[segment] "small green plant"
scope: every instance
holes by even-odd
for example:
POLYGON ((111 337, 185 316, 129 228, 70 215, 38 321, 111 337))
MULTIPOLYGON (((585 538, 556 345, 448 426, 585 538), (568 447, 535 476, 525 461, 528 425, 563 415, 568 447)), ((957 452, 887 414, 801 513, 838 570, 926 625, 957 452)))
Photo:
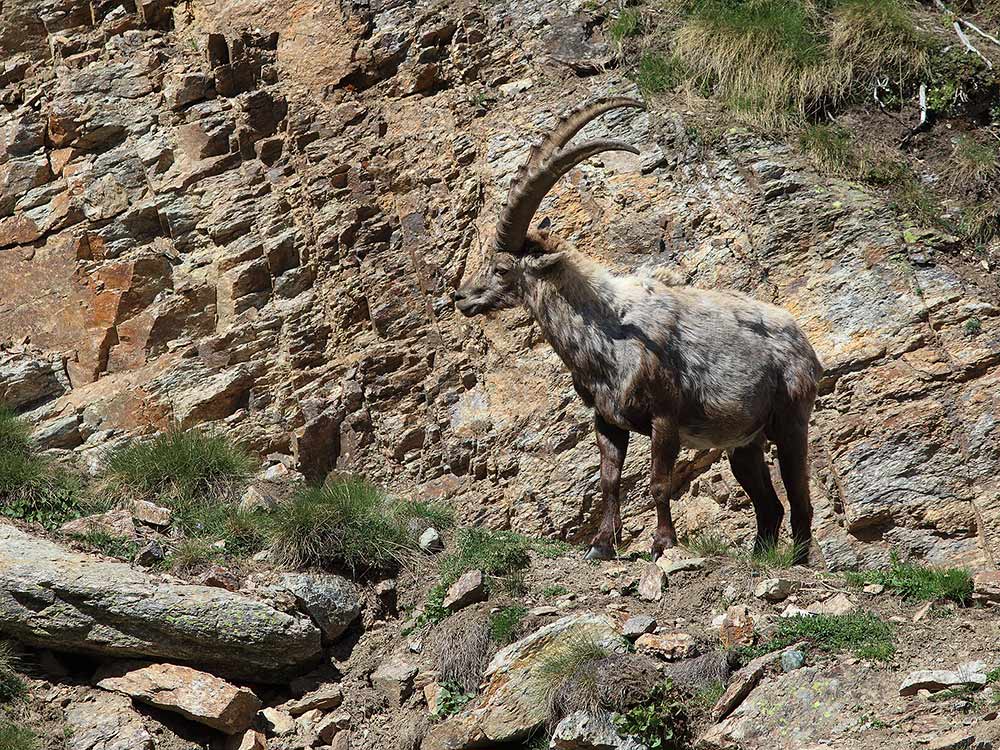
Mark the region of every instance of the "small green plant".
POLYGON ((730 541, 718 534, 706 531, 700 531, 692 534, 682 541, 681 545, 694 555, 701 557, 728 557, 734 553, 734 546, 730 541))
POLYGON ((491 640, 501 646, 507 645, 515 641, 520 635, 523 621, 527 614, 527 609, 519 605, 510 605, 502 609, 491 616, 489 622, 489 631, 491 640))
POLYGON ((196 430, 173 430, 158 435, 151 440, 133 443, 110 454, 108 461, 109 478, 127 492, 162 501, 173 507, 196 498, 219 493, 244 480, 254 467, 254 463, 247 453, 236 447, 223 436, 204 433, 196 430))
POLYGON ((52 530, 65 522, 82 514, 80 502, 80 483, 76 478, 39 457, 32 455, 27 426, 9 409, 0 406, 0 514, 38 524, 52 530))
POLYGON ((569 590, 564 586, 560 584, 544 586, 541 590, 542 595, 546 597, 557 597, 569 593, 569 590))
POLYGON ((223 559, 223 551, 213 545, 213 540, 201 538, 187 538, 178 543, 176 547, 163 561, 163 565, 176 575, 183 576, 191 576, 203 572, 212 565, 217 563, 223 559))
POLYGON ((640 59, 634 75, 635 80, 640 89, 647 94, 653 94, 665 92, 677 86, 683 78, 683 68, 675 57, 669 57, 653 52, 646 52, 640 59))
POLYGON ((34 732, 7 719, 0 717, 0 750, 39 750, 40 746, 38 737, 34 732))
POLYGON ((17 661, 13 651, 8 643, 0 641, 0 703, 7 703, 27 697, 28 693, 27 685, 16 670, 17 661))
POLYGON ((107 556, 130 561, 138 551, 138 546, 135 541, 126 537, 114 535, 104 531, 92 530, 81 534, 74 535, 75 539, 93 549, 107 556))
POLYGON ((776 634, 767 642, 753 649, 745 650, 744 657, 752 657, 787 647, 799 641, 806 641, 818 649, 833 653, 849 651, 859 658, 875 661, 888 661, 896 654, 892 627, 873 613, 860 612, 841 615, 826 615, 796 616, 778 619, 776 634))
POLYGON ((682 698, 671 682, 668 680, 656 686, 648 702, 633 706, 622 712, 614 715, 614 723, 621 734, 638 738, 641 743, 652 750, 681 750, 690 746, 692 735, 687 708, 682 698))
POLYGON ((435 709, 433 713, 436 718, 443 719, 458 713, 475 697, 474 693, 464 691, 461 686, 453 682, 445 681, 440 684, 440 691, 436 700, 435 709))
POLYGON ((746 554, 746 560, 753 569, 761 571, 780 570, 791 568, 795 565, 798 549, 797 545, 793 543, 778 543, 759 550, 755 549, 746 554))
POLYGON ((965 321, 963 328, 967 337, 976 337, 982 330, 982 324, 979 318, 974 317, 965 321))
POLYGON ((842 176, 851 176, 857 171, 857 157, 851 132, 836 124, 808 124, 799 136, 799 144, 801 151, 807 155, 817 169, 827 174, 842 176))
POLYGON ((948 600, 964 606, 970 602, 973 589, 972 577, 968 570, 955 568, 935 569, 911 563, 903 563, 895 553, 891 557, 889 570, 848 572, 845 577, 848 583, 859 587, 869 583, 881 584, 889 590, 899 594, 907 601, 925 601, 948 600))
POLYGON ((398 563, 413 549, 415 543, 405 524, 382 490, 358 478, 337 478, 322 486, 305 488, 296 494, 280 513, 272 514, 270 521, 271 550, 275 558, 291 566, 343 566, 352 570, 385 568, 398 563))
POLYGON ((611 39, 616 42, 622 42, 624 39, 638 35, 642 30, 642 17, 639 10, 632 8, 623 8, 614 19, 609 26, 608 32, 611 39))

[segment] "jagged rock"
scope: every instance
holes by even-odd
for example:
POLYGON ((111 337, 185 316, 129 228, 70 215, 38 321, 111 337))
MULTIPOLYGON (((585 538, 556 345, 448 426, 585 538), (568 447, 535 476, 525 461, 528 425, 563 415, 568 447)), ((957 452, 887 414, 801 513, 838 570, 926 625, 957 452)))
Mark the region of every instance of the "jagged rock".
POLYGON ((162 582, 123 563, 105 561, 70 551, 5 524, 0 524, 0 632, 26 643, 58 650, 122 657, 160 657, 202 665, 229 676, 265 681, 285 678, 287 674, 320 658, 320 631, 305 618, 278 611, 268 605, 220 589, 162 582))
POLYGON ((164 527, 170 524, 172 516, 172 511, 168 508, 162 507, 148 501, 142 500, 134 500, 131 506, 131 514, 133 519, 152 526, 164 527))
POLYGON ((979 602, 1000 602, 1000 571, 985 571, 976 574, 973 578, 973 600, 979 602))
POLYGON ((471 604, 485 600, 488 596, 482 571, 478 570, 473 570, 465 573, 453 584, 448 589, 442 603, 443 607, 453 612, 461 609, 471 604))
POLYGON ((118 509, 73 520, 63 524, 59 529, 62 534, 73 536, 91 533, 102 533, 117 537, 135 538, 137 534, 130 511, 118 509))
POLYGON ((275 707, 270 707, 262 710, 261 715, 268 729, 269 734, 280 737, 289 735, 295 732, 296 726, 295 719, 288 713, 275 707))
POLYGON ((84 438, 80 431, 81 423, 80 416, 74 413, 46 422, 31 433, 31 441, 41 450, 47 450, 57 448, 69 449, 74 448, 83 443, 84 438))
POLYGON ((293 716, 297 716, 311 710, 318 709, 323 711, 337 708, 343 702, 343 693, 339 685, 327 684, 301 697, 286 704, 287 711, 293 716))
POLYGON ((230 570, 220 565, 213 565, 198 576, 197 581, 198 585, 220 588, 234 592, 239 590, 240 586, 240 579, 230 570))
POLYGON ((282 575, 280 585, 294 595, 300 607, 309 614, 321 629, 326 639, 333 640, 341 636, 358 616, 361 610, 359 594, 355 586, 341 576, 333 575, 319 575, 300 573, 287 573, 282 575))
POLYGON ((228 738, 225 746, 225 750, 267 750, 267 745, 265 737, 263 733, 254 729, 250 729, 243 733, 233 735, 228 738))
POLYGON ((95 679, 98 687, 126 694, 138 701, 169 711, 178 713, 189 719, 231 735, 242 732, 249 728, 261 704, 256 695, 246 688, 238 688, 217 677, 188 667, 171 664, 144 664, 140 662, 120 662, 100 668, 95 679))
POLYGON ((622 633, 624 637, 633 640, 647 633, 651 633, 656 628, 656 620, 652 616, 646 615, 635 615, 627 619, 622 626, 622 633))
POLYGON ((658 601, 662 596, 663 587, 667 584, 667 577, 663 570, 655 563, 649 563, 644 566, 638 584, 637 593, 641 599, 648 601, 658 601))
POLYGON ((787 650, 781 653, 781 667, 784 672, 788 672, 800 668, 804 665, 805 656, 803 652, 798 650, 787 650))
POLYGON ((757 598, 766 599, 767 601, 776 602, 783 600, 798 589, 798 582, 790 579, 780 578, 770 578, 762 581, 755 587, 754 594, 757 598))
POLYGON ((444 547, 443 542, 438 531, 432 527, 429 527, 420 535, 418 543, 421 549, 426 553, 431 554, 441 551, 444 547))
POLYGON ((69 383, 63 370, 61 359, 44 358, 4 351, 0 350, 0 403, 11 409, 17 411, 30 407, 59 396, 68 389, 69 383))
POLYGON ((814 614, 837 615, 842 615, 847 614, 857 609, 856 604, 845 594, 839 593, 821 602, 813 603, 807 608, 809 612, 814 614))
POLYGON ((727 610, 723 618, 720 630, 720 639, 724 648, 730 648, 738 646, 752 645, 754 638, 754 621, 746 605, 732 605, 727 610))
POLYGON ((129 697, 113 694, 94 695, 91 701, 74 703, 67 707, 65 714, 66 728, 65 750, 154 750, 154 738, 146 728, 142 718, 132 707, 129 697))
POLYGON ((936 692, 948 688, 961 686, 984 687, 987 683, 987 678, 983 671, 972 669, 960 669, 955 671, 947 670, 918 670, 909 673, 899 686, 899 695, 904 696, 916 695, 918 691, 925 690, 936 692))
POLYGON ((380 692, 388 697, 398 705, 404 701, 412 694, 414 687, 414 679, 417 674, 417 668, 395 656, 386 661, 373 673, 371 678, 373 686, 380 692))
POLYGON ((636 650, 651 653, 669 660, 674 660, 688 658, 697 654, 697 646, 693 637, 687 633, 676 632, 678 633, 657 634, 647 633, 639 637, 635 642, 636 650))
POLYGON ((159 563, 165 558, 165 553, 162 546, 155 540, 151 540, 138 549, 133 562, 137 564, 146 567, 150 567, 159 563))
POLYGON ((499 651, 491 660, 484 675, 485 686, 480 697, 462 713, 433 726, 424 741, 423 750, 452 750, 456 748, 497 745, 525 738, 547 719, 544 701, 539 701, 532 689, 538 667, 547 657, 559 651, 572 638, 590 638, 614 652, 623 653, 628 644, 619 634, 614 622, 608 616, 584 613, 564 617, 536 631, 525 638, 499 651))
POLYGON ((558 723, 552 735, 550 747, 559 750, 647 750, 646 746, 631 737, 622 737, 614 727, 609 718, 596 716, 583 711, 577 711, 567 716, 558 723))
POLYGON ((682 572, 692 572, 702 570, 705 566, 707 559, 702 557, 689 557, 672 560, 667 560, 662 557, 656 561, 658 565, 667 576, 682 572))

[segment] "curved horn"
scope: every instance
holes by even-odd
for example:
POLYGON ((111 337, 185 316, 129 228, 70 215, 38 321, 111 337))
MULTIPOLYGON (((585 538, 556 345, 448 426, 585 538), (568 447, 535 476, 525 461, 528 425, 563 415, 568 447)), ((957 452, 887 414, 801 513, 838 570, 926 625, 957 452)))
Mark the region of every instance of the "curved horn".
POLYGON ((548 135, 532 147, 526 161, 518 171, 511 183, 505 208, 497 225, 495 245, 497 249, 515 253, 519 251, 533 215, 545 194, 560 177, 581 161, 598 152, 608 150, 625 150, 638 153, 633 147, 619 142, 605 141, 593 141, 583 146, 592 146, 598 143, 618 145, 600 148, 581 156, 564 168, 549 182, 550 164, 554 159, 581 153, 578 149, 558 151, 590 121, 609 110, 626 107, 645 109, 646 105, 640 101, 625 97, 607 97, 582 104, 563 116, 548 135), (535 183, 547 185, 538 195, 535 183))
POLYGON ((597 139, 564 149, 551 158, 511 195, 498 223, 495 242, 498 250, 514 253, 519 252, 533 217, 544 197, 559 179, 579 163, 594 155, 607 151, 625 151, 638 155, 639 150, 626 142, 608 139, 597 139))

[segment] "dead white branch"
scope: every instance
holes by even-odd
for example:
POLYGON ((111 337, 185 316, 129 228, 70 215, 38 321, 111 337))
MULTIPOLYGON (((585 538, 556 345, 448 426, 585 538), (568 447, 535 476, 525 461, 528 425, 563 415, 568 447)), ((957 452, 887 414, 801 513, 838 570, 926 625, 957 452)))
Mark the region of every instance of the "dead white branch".
POLYGON ((953 27, 956 33, 968 52, 972 52, 981 58, 987 66, 991 70, 993 66, 991 61, 987 58, 973 45, 964 32, 958 20, 953 20, 953 27))

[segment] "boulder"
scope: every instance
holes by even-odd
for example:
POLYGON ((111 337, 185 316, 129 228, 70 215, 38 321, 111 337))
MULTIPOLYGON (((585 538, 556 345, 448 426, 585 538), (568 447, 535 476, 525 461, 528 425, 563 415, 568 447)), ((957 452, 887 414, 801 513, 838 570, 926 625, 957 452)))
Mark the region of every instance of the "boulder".
POLYGON ((164 658, 204 666, 220 674, 258 681, 280 681, 318 660, 321 654, 320 631, 308 618, 278 610, 262 602, 221 589, 163 581, 123 563, 107 561, 69 550, 0 522, 0 633, 29 644, 56 650, 109 656, 164 658))
POLYGON ((600 644, 612 652, 625 653, 628 643, 620 636, 613 620, 605 615, 582 613, 564 617, 541 628, 525 638, 499 651, 491 660, 484 675, 485 686, 480 697, 463 712, 433 726, 422 745, 422 750, 450 750, 467 747, 490 747, 526 738, 547 720, 547 711, 543 701, 537 699, 538 667, 549 657, 556 654, 574 639, 588 639, 600 644))
POLYGON ((142 717, 133 708, 130 699, 121 695, 107 693, 96 695, 93 701, 72 703, 65 711, 65 722, 68 730, 65 734, 65 750, 154 750, 154 738, 147 730, 142 717))
POLYGON ((485 600, 487 595, 483 573, 477 569, 465 573, 449 588, 442 603, 445 609, 455 612, 471 604, 485 600))
POLYGON ((433 554, 440 551, 445 547, 438 531, 434 527, 429 527, 419 536, 418 544, 423 551, 429 554, 433 554))
POLYGON ((162 507, 148 501, 142 500, 134 500, 131 506, 131 514, 133 519, 140 522, 148 525, 161 527, 169 525, 172 517, 172 511, 168 508, 162 507))
POLYGON ((949 688, 965 686, 976 687, 984 687, 987 683, 987 678, 984 672, 970 669, 961 669, 957 670, 918 670, 909 673, 899 686, 899 695, 904 696, 916 695, 918 691, 923 690, 934 692, 949 688))
POLYGON ((60 528, 60 533, 71 536, 76 536, 94 533, 102 533, 117 537, 135 538, 137 534, 130 511, 119 509, 75 519, 63 524, 60 528))
POLYGON ((288 702, 285 707, 292 716, 297 716, 311 710, 318 709, 323 711, 336 708, 343 702, 343 693, 339 685, 330 684, 322 686, 298 699, 288 702))
POLYGON ((101 688, 126 694, 135 700, 172 712, 230 735, 242 732, 249 728, 262 703, 250 689, 237 687, 213 675, 184 666, 173 664, 145 664, 137 662, 117 662, 99 669, 95 683, 101 688))
POLYGON ((298 605, 312 618, 322 631, 324 638, 334 640, 343 634, 361 612, 360 595, 354 585, 341 576, 329 574, 285 573, 281 578, 281 586, 295 596, 298 605))
POLYGON ((416 667, 397 657, 390 657, 375 670, 371 677, 373 687, 398 705, 402 704, 412 693, 414 688, 414 680, 418 671, 416 667))
POLYGON ((627 619, 622 626, 622 635, 630 640, 634 640, 643 635, 652 632, 656 626, 656 620, 652 616, 646 615, 635 615, 627 619))
POLYGON ((647 747, 631 737, 624 737, 620 735, 608 717, 595 715, 584 711, 576 711, 562 719, 556 727, 552 735, 550 747, 559 750, 647 750, 647 747))

